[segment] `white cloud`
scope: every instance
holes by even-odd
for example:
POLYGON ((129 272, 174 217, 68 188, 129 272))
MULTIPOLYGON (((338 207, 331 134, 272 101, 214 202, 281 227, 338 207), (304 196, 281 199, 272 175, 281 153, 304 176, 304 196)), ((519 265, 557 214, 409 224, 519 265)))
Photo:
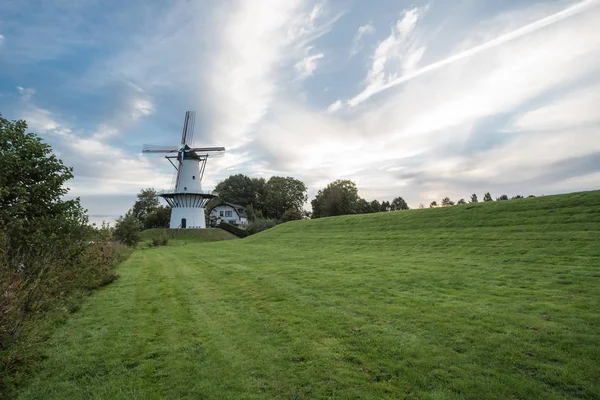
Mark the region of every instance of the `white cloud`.
POLYGON ((323 53, 312 54, 312 55, 308 54, 311 48, 312 47, 308 47, 306 51, 306 56, 302 60, 295 64, 295 68, 298 73, 298 79, 303 79, 308 77, 312 75, 316 69, 318 61, 324 57, 323 53))
POLYGON ((4 36, 0 34, 0 47, 2 46, 5 40, 5 37, 4 36))
POLYGON ((152 115, 155 111, 154 106, 150 100, 140 98, 136 98, 132 100, 132 117, 134 120, 144 116, 152 115))
POLYGON ((594 123, 600 123, 600 85, 596 85, 589 88, 573 92, 553 103, 538 108, 521 115, 515 122, 515 128, 522 131, 559 131, 575 127, 583 126, 594 123))
POLYGON ((327 111, 330 112, 334 112, 340 109, 343 105, 342 101, 338 99, 338 100, 333 103, 328 107, 327 111))
MULTIPOLYGON (((552 183, 543 182, 552 165, 600 151, 597 110, 597 86, 566 96, 557 104, 543 104, 552 99, 548 94, 594 78, 600 66, 600 38, 597 34, 600 10, 591 8, 588 13, 577 13, 544 30, 540 29, 431 71, 428 75, 406 81, 401 90, 390 91, 387 96, 374 99, 359 108, 341 110, 337 113, 316 114, 301 104, 282 105, 275 110, 273 120, 260 126, 258 143, 272 158, 267 167, 282 172, 296 172, 315 190, 334 179, 347 177, 356 181, 364 197, 406 194, 412 205, 438 194, 465 197, 475 190, 509 191, 557 192, 564 177, 556 177, 552 183), (525 107, 534 100, 540 109, 518 116, 515 123, 502 124, 502 117, 525 107), (551 128, 548 124, 542 126, 542 119, 551 113, 556 115, 549 122, 556 129, 537 134, 533 131, 551 128), (484 125, 489 118, 500 119, 490 128, 484 125), (527 181, 524 191, 519 184, 527 181), (512 131, 513 126, 523 131, 512 131)), ((392 39, 400 38, 399 32, 415 32, 415 22, 401 22, 394 27, 392 39)), ((383 73, 385 80, 389 75, 378 68, 376 56, 370 71, 374 80, 383 73)), ((389 45, 380 43, 379 55, 388 63, 389 45)), ((329 111, 340 110, 342 102, 338 100, 329 106, 329 111)), ((521 14, 515 14, 515 18, 530 16, 527 9, 521 14)))
POLYGON ((355 55, 360 51, 362 47, 361 40, 365 35, 374 34, 375 30, 374 26, 370 24, 366 24, 359 27, 353 39, 353 43, 351 51, 350 56, 351 57, 355 55))
MULTIPOLYGON (((376 50, 374 65, 369 75, 369 86, 346 103, 351 106, 356 106, 375 94, 413 79, 422 75, 436 70, 445 66, 475 55, 484 51, 530 34, 543 28, 587 11, 592 11, 600 2, 599 0, 584 0, 568 8, 515 30, 498 36, 494 39, 464 51, 458 53, 439 61, 417 70, 406 70, 402 76, 383 83, 383 79, 377 79, 373 82, 373 77, 378 78, 386 60, 385 54, 395 41, 394 33, 387 39, 388 43, 382 43, 384 48, 376 50)), ((407 23, 405 18, 398 23, 398 31, 411 33, 419 17, 409 13, 407 23)))
POLYGON ((416 69, 425 52, 425 47, 419 45, 414 34, 418 22, 428 7, 424 8, 415 8, 404 11, 402 16, 392 28, 389 36, 378 44, 374 52, 372 59, 372 64, 366 78, 366 88, 357 96, 349 100, 348 104, 354 106, 378 91, 385 85, 394 80, 399 75, 410 74, 416 69))
POLYGON ((17 91, 23 101, 28 101, 34 96, 36 92, 35 89, 31 88, 26 88, 19 86, 17 86, 17 91))
POLYGON ((335 18, 326 19, 325 5, 320 3, 311 7, 306 1, 297 0, 282 2, 274 0, 266 1, 238 1, 235 8, 228 13, 225 21, 220 21, 219 37, 214 46, 214 56, 210 58, 210 66, 206 81, 208 88, 206 104, 210 109, 211 118, 209 131, 225 145, 229 148, 237 148, 248 142, 253 128, 267 113, 279 91, 287 83, 286 73, 281 68, 291 62, 296 65, 298 58, 309 57, 298 64, 298 70, 303 74, 312 73, 321 55, 308 56, 305 52, 312 41, 329 31, 335 18))

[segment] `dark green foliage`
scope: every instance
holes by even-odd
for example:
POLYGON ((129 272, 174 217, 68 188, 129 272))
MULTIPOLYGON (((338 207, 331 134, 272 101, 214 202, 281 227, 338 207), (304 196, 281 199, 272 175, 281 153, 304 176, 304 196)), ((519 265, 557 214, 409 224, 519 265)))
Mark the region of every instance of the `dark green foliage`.
POLYGON ((388 201, 382 201, 381 204, 380 211, 384 212, 391 211, 392 209, 391 203, 388 201))
POLYGON ((466 201, 462 198, 456 203, 459 205, 466 204, 466 201))
POLYGON ((218 226, 218 227, 235 235, 241 238, 248 236, 248 231, 244 229, 240 228, 236 226, 223 221, 222 220, 218 226))
POLYGON ((396 197, 392 202, 391 207, 392 211, 407 210, 409 210, 409 207, 405 200, 401 197, 396 197))
POLYGON ((256 218, 255 220, 250 222, 248 225, 248 230, 249 234, 255 234, 274 227, 277 223, 278 222, 272 219, 260 218, 256 218))
POLYGON ((444 197, 446 198, 442 199, 442 206, 446 207, 449 206, 453 206, 455 203, 448 197, 444 197))
MULTIPOLYGON (((312 218, 319 218, 329 216, 345 215, 358 213, 362 206, 359 201, 358 190, 355 183, 349 180, 336 180, 328 185, 325 189, 319 190, 315 198, 311 202, 313 213, 312 218)), ((370 210, 370 206, 366 209, 370 210)))
POLYGON ((141 241, 140 230, 141 232, 141 224, 138 218, 137 218, 130 209, 124 216, 120 216, 117 220, 115 224, 114 235, 115 239, 124 244, 131 247, 135 246, 139 242, 141 241))
POLYGON ((52 153, 52 149, 33 133, 26 133, 27 125, 24 121, 8 121, 0 116, 0 231, 5 234, 5 251, 10 258, 30 247, 44 247, 39 251, 45 251, 54 246, 59 246, 67 251, 72 250, 76 253, 81 250, 72 249, 68 243, 81 243, 88 219, 85 210, 80 206, 79 199, 71 200, 62 200, 69 190, 63 185, 73 177, 71 168, 66 166, 52 153))
POLYGON ((230 176, 216 186, 215 191, 219 193, 219 197, 222 201, 240 205, 245 207, 251 204, 256 205, 260 203, 261 192, 264 185, 264 179, 254 179, 242 174, 238 174, 230 176))
POLYGON ((289 210, 294 210, 301 211, 304 203, 307 199, 307 189, 304 183, 292 177, 282 177, 274 176, 267 181, 265 187, 265 195, 264 204, 262 211, 267 218, 278 219, 282 219, 284 213, 289 210))
POLYGON ((53 154, 52 149, 33 133, 26 133, 27 126, 24 121, 8 121, 0 116, 0 399, 7 389, 8 381, 21 374, 26 374, 34 359, 39 358, 46 335, 41 333, 40 328, 56 318, 64 318, 66 314, 77 310, 83 293, 107 284, 117 278, 112 268, 129 253, 122 246, 111 241, 111 230, 105 223, 100 229, 87 225, 88 219, 78 200, 63 200, 69 189, 63 185, 73 177, 71 168, 66 166, 53 154))
POLYGON ((159 235, 155 235, 152 237, 152 241, 149 243, 149 247, 153 247, 164 246, 168 245, 169 241, 169 239, 165 231, 163 233, 159 235))
POLYGON ((493 201, 493 199, 490 193, 488 191, 484 196, 484 197, 483 201, 485 202, 489 202, 493 201))
POLYGON ((148 188, 146 189, 142 189, 137 196, 137 199, 131 210, 132 214, 139 220, 142 229, 147 229, 165 227, 169 227, 171 209, 167 206, 160 205, 158 194, 153 188, 148 188))
POLYGON ((430 208, 434 208, 438 206, 437 202, 436 201, 432 201, 429 206, 430 208))
POLYGON ((147 218, 154 210, 158 208, 160 203, 158 197, 157 192, 152 188, 148 188, 146 189, 142 189, 138 195, 137 194, 137 199, 133 206, 132 211, 133 215, 138 218, 143 226, 145 223, 147 218))
POLYGON ((286 222, 294 220, 298 220, 302 219, 303 216, 302 211, 296 208, 292 208, 285 211, 280 220, 282 222, 286 222))
POLYGON ((513 197, 512 196, 511 200, 516 199, 520 199, 524 198, 524 197, 520 195, 517 195, 513 197))
POLYGON ((500 201, 509 200, 508 196, 505 194, 502 195, 497 198, 497 201, 500 201))
POLYGON ((143 223, 143 229, 160 228, 164 228, 169 227, 170 221, 171 208, 167 206, 160 205, 149 213, 143 223))
POLYGON ((375 199, 370 202, 370 212, 374 213, 376 212, 380 212, 381 206, 380 202, 379 201, 375 199))
POLYGON ((478 203, 478 198, 476 194, 472 194, 470 199, 469 203, 478 203))

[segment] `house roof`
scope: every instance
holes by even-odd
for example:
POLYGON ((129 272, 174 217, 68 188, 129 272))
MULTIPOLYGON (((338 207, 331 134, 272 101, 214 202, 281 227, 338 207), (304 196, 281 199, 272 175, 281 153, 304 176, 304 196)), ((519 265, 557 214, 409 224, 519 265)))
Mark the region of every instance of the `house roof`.
POLYGON ((222 205, 228 206, 234 209, 240 218, 241 217, 246 217, 246 208, 240 205, 225 202, 221 202, 211 208, 211 213, 214 208, 215 208, 219 206, 224 206, 222 205))

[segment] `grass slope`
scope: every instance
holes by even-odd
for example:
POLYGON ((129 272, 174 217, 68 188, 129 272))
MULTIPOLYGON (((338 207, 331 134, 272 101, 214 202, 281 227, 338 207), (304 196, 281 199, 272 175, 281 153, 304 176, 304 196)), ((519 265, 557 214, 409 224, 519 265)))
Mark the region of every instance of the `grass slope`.
POLYGON ((288 223, 243 240, 139 250, 119 268, 121 279, 95 294, 50 340, 48 358, 20 394, 20 398, 109 398, 113 399, 180 398, 419 398, 423 399, 600 398, 600 191, 436 209, 329 218, 288 223))
POLYGON ((201 229, 176 229, 154 228, 152 229, 148 229, 141 232, 142 243, 147 243, 151 242, 153 238, 158 238, 162 236, 166 236, 171 244, 182 245, 182 244, 201 243, 237 239, 238 237, 222 229, 217 228, 201 229))

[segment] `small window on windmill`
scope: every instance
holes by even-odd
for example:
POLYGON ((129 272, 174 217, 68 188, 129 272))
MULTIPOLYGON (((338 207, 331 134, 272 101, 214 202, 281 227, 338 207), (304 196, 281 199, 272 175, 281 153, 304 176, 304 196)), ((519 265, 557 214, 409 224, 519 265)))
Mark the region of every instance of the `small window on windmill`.
POLYGON ((192 176, 192 179, 195 180, 195 176, 192 176))
POLYGON ((223 217, 224 216, 224 212, 222 211, 220 211, 220 216, 223 217))
POLYGON ((232 217, 232 211, 225 211, 225 217, 232 217))

